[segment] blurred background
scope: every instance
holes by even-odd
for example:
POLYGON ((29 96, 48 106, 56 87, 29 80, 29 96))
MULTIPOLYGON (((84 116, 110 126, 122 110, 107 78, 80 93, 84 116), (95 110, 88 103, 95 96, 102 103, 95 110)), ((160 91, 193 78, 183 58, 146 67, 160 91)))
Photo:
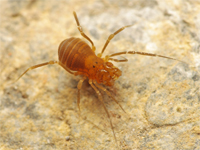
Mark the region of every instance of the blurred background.
POLYGON ((119 109, 118 105, 108 96, 102 92, 106 106, 111 116, 119 147, 124 150, 141 149, 200 149, 200 43, 200 1, 196 0, 147 0, 114 0, 91 0, 85 1, 77 0, 0 0, 0 84, 0 149, 117 149, 108 118, 96 94, 85 80, 81 93, 81 114, 79 114, 76 102, 77 98, 77 85, 81 77, 71 75, 59 66, 51 65, 32 70, 22 77, 19 81, 15 81, 28 67, 45 62, 58 59, 57 50, 60 43, 65 39, 72 37, 82 38, 77 28, 73 13, 76 12, 84 32, 89 36, 96 46, 96 54, 100 52, 109 35, 125 25, 134 25, 118 34, 109 44, 104 55, 124 51, 138 51, 158 54, 174 58, 186 62, 186 63, 169 59, 135 55, 123 55, 130 61, 123 63, 113 63, 122 71, 122 75, 115 83, 114 87, 109 89, 123 107, 126 113, 119 109))

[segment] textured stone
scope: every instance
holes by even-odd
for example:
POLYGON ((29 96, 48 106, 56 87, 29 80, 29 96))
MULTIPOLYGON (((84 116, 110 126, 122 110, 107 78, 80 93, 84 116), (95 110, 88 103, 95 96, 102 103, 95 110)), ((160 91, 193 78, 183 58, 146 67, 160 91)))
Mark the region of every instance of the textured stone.
POLYGON ((200 2, 196 0, 169 0, 163 1, 153 0, 149 1, 143 0, 104 1, 90 0, 85 3, 79 0, 68 1, 64 0, 32 0, 20 1, 0 0, 1 5, 0 14, 0 33, 1 37, 0 62, 1 78, 0 91, 0 149, 117 149, 108 118, 96 94, 86 81, 81 91, 81 115, 79 115, 76 103, 77 93, 77 84, 81 77, 74 77, 58 66, 47 66, 30 71, 18 81, 14 82, 24 70, 33 65, 52 60, 57 60, 57 49, 61 41, 72 36, 80 37, 72 12, 76 11, 84 31, 94 42, 99 54, 108 36, 123 26, 133 24, 133 26, 124 30, 112 40, 105 51, 105 55, 127 50, 133 50, 159 54, 175 58, 186 62, 187 64, 178 61, 162 58, 134 55, 124 55, 129 61, 125 63, 113 63, 122 70, 123 74, 116 82, 111 91, 127 113, 122 112, 116 103, 104 94, 104 100, 111 116, 119 147, 125 149, 200 149, 200 48, 200 2))

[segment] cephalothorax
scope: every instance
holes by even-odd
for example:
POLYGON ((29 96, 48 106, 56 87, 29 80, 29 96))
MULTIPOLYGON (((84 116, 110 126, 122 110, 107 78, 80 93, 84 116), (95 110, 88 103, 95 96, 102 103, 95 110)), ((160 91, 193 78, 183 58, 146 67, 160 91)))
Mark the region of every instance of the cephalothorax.
POLYGON ((96 55, 95 52, 96 49, 92 41, 83 31, 79 23, 77 16, 75 12, 73 12, 78 28, 82 36, 86 39, 91 43, 92 47, 91 47, 85 42, 79 38, 72 37, 64 40, 59 46, 58 51, 58 57, 59 61, 51 61, 36 65, 29 68, 17 79, 19 79, 28 71, 39 67, 51 64, 57 64, 61 66, 68 72, 74 75, 81 75, 83 78, 79 82, 77 87, 78 89, 77 105, 80 111, 79 103, 80 105, 80 90, 82 86, 83 81, 88 78, 89 79, 89 83, 93 89, 94 89, 106 112, 110 121, 110 123, 115 140, 117 142, 110 115, 104 103, 102 95, 98 90, 102 90, 114 100, 124 112, 125 112, 121 106, 108 90, 102 86, 102 84, 108 86, 113 86, 115 81, 122 75, 122 72, 109 61, 124 62, 129 61, 125 58, 120 60, 119 59, 115 59, 112 57, 124 54, 136 54, 157 57, 161 57, 169 59, 178 60, 176 59, 160 55, 149 53, 133 51, 128 51, 120 52, 105 56, 104 58, 101 57, 110 41, 114 36, 126 28, 132 25, 125 26, 119 29, 115 32, 109 36, 101 52, 96 55))

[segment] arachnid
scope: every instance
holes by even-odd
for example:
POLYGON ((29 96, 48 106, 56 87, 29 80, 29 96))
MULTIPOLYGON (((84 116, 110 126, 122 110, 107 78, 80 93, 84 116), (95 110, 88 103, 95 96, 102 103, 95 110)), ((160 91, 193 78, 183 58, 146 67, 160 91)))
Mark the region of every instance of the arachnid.
POLYGON ((106 56, 102 58, 102 54, 103 54, 111 39, 120 32, 126 28, 132 25, 125 26, 119 29, 115 32, 109 36, 103 48, 100 53, 96 55, 95 52, 96 49, 92 41, 83 31, 75 12, 73 12, 79 31, 83 37, 91 43, 91 47, 83 40, 79 38, 72 37, 64 40, 60 43, 58 50, 58 61, 51 61, 36 65, 29 68, 17 79, 19 79, 26 73, 30 70, 36 69, 36 68, 51 64, 57 64, 64 68, 68 72, 76 76, 81 74, 82 78, 77 85, 78 90, 77 105, 80 111, 80 92, 82 85, 83 81, 88 78, 89 79, 89 83, 94 90, 98 96, 98 98, 103 106, 110 121, 110 125, 116 142, 117 142, 110 115, 104 103, 102 95, 100 92, 101 89, 103 91, 115 101, 124 112, 122 107, 106 88, 101 85, 105 85, 110 87, 114 85, 114 82, 123 74, 117 67, 113 65, 110 61, 120 62, 124 62, 129 61, 125 58, 121 60, 112 57, 127 54, 135 54, 151 56, 156 57, 161 57, 169 59, 178 60, 176 59, 156 54, 133 51, 125 51, 112 54, 106 56))

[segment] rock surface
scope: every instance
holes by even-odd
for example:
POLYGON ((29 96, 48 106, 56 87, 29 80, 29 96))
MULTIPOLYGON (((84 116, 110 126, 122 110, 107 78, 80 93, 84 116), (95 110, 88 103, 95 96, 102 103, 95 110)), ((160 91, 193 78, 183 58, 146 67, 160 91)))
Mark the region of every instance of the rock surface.
POLYGON ((126 112, 121 111, 116 103, 102 92, 108 110, 111 116, 119 147, 126 150, 139 149, 168 149, 172 150, 181 149, 200 149, 200 43, 200 0, 168 0, 164 1, 154 0, 148 1, 144 0, 122 1, 106 0, 108 1, 89 0, 86 4, 79 0, 70 1, 60 0, 32 0, 20 1, 0 0, 0 31, 1 37, 0 62, 1 78, 0 91, 0 149, 110 149, 117 149, 108 118, 97 96, 88 83, 84 82, 81 94, 81 115, 79 115, 76 103, 77 93, 77 84, 81 77, 72 76, 57 65, 47 66, 30 71, 19 80, 14 82, 28 67, 51 60, 57 60, 57 49, 61 41, 72 36, 82 38, 77 28, 72 12, 75 10, 85 33, 93 40, 97 49, 96 53, 100 52, 108 36, 123 26, 133 24, 133 26, 124 30, 113 39, 105 51, 105 55, 127 50, 149 52, 171 57, 185 62, 176 61, 163 58, 134 55, 124 55, 129 61, 125 63, 114 63, 123 73, 111 90, 126 112))

